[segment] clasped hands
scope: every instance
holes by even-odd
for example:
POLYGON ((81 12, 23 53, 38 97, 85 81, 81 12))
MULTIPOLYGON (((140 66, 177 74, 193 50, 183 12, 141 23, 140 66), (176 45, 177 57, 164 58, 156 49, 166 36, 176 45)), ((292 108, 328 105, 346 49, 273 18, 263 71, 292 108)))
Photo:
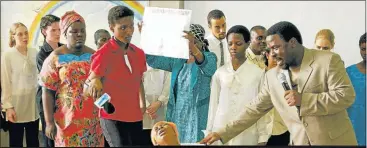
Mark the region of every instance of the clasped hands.
POLYGON ((147 107, 146 112, 149 116, 151 119, 156 119, 158 116, 156 113, 158 109, 162 106, 162 102, 161 101, 157 101, 151 104, 147 107))

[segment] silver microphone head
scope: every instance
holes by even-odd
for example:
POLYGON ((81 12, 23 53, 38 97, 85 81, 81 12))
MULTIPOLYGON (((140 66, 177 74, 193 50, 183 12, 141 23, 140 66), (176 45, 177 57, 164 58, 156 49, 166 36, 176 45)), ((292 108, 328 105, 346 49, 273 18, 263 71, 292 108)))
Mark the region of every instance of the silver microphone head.
POLYGON ((280 73, 278 76, 278 78, 283 84, 283 82, 287 82, 286 79, 286 77, 284 73, 280 73))

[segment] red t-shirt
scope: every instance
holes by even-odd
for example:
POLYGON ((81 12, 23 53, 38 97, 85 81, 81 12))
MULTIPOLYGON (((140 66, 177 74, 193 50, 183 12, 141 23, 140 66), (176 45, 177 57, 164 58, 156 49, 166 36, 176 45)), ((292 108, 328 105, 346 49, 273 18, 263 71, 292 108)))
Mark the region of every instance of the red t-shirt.
POLYGON ((115 112, 111 114, 107 114, 103 109, 98 110, 101 118, 114 120, 126 122, 133 122, 142 121, 143 117, 140 109, 139 92, 140 85, 142 78, 143 74, 147 69, 146 64, 146 60, 144 51, 132 44, 129 45, 134 50, 127 50, 128 59, 132 70, 132 74, 130 71, 125 61, 123 50, 119 46, 115 40, 112 37, 111 39, 96 52, 95 52, 91 58, 91 70, 96 74, 103 77, 103 92, 109 94, 111 98, 111 102, 115 108, 115 112))

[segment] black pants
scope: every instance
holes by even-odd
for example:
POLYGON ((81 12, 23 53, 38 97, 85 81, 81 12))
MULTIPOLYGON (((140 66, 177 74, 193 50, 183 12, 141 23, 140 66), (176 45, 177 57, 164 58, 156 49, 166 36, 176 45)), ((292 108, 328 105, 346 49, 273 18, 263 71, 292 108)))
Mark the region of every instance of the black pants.
POLYGON ((100 119, 101 126, 103 130, 103 133, 110 147, 132 146, 134 146, 141 145, 141 141, 140 143, 142 132, 142 121, 134 122, 124 122, 106 119, 100 119))
POLYGON ((280 135, 272 135, 269 139, 267 143, 268 146, 288 146, 290 141, 290 134, 288 131, 280 135))
POLYGON ((43 139, 43 143, 45 147, 55 147, 54 145, 54 141, 50 139, 45 135, 45 131, 46 125, 44 115, 42 111, 40 114, 40 116, 42 127, 42 136, 41 136, 43 139))
POLYGON ((143 129, 142 135, 141 138, 141 145, 146 146, 153 146, 153 144, 151 140, 151 129, 143 129))
POLYGON ((26 138, 26 143, 27 147, 39 147, 38 131, 39 127, 39 119, 35 120, 37 121, 33 121, 24 123, 13 123, 9 122, 9 146, 12 147, 23 147, 23 142, 24 132, 25 130, 26 138))
POLYGON ((105 137, 104 138, 104 147, 110 147, 105 137))

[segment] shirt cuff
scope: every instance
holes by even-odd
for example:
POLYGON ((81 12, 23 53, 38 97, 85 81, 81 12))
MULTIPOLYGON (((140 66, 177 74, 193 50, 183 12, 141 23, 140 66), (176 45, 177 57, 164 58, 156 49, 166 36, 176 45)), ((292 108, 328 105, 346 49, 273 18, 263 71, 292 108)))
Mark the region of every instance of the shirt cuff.
POLYGON ((202 66, 206 64, 207 62, 204 52, 201 52, 203 56, 203 61, 200 63, 199 64, 197 60, 196 59, 195 57, 195 62, 198 66, 202 66))
POLYGON ((258 139, 258 143, 260 143, 267 142, 270 136, 271 135, 260 135, 258 139))
POLYGON ((226 136, 226 132, 225 129, 219 129, 217 132, 220 137, 220 141, 224 144, 228 142, 230 139, 230 138, 226 136))
POLYGON ((6 109, 8 109, 13 108, 12 104, 8 102, 4 102, 2 105, 2 111, 6 111, 6 109))
POLYGON ((160 97, 159 95, 158 101, 161 101, 162 105, 162 106, 166 106, 168 102, 168 97, 163 95, 161 95, 160 97))

